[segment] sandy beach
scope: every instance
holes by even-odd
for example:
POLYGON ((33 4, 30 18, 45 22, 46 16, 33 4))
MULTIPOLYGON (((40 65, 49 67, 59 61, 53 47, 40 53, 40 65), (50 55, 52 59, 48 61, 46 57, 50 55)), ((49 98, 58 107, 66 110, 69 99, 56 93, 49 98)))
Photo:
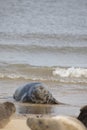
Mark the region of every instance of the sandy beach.
POLYGON ((24 119, 20 118, 17 118, 19 119, 15 118, 13 119, 7 124, 5 128, 1 129, 2 130, 30 130, 26 123, 26 119, 28 118, 22 118, 24 119))

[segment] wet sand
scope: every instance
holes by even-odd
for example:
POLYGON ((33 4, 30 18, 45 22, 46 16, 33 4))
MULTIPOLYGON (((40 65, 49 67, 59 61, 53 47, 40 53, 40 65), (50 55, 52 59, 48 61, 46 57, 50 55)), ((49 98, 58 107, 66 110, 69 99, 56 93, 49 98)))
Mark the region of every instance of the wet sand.
POLYGON ((65 105, 55 105, 39 104, 19 103, 15 101, 14 101, 12 97, 15 90, 15 89, 24 84, 29 82, 30 81, 12 80, 1 80, 0 85, 0 102, 10 101, 14 103, 16 107, 16 111, 15 115, 18 117, 14 117, 10 122, 3 130, 12 130, 19 129, 24 130, 29 130, 29 129, 26 124, 26 120, 28 116, 39 115, 51 115, 49 116, 58 115, 67 115, 76 117, 78 116, 80 112, 80 108, 85 105, 87 104, 86 100, 87 98, 87 89, 85 84, 61 84, 57 82, 45 82, 47 85, 49 89, 57 100, 61 102, 67 104, 65 105))
POLYGON ((15 80, 0 80, 0 102, 10 101, 14 103, 16 107, 16 112, 18 115, 33 114, 37 114, 54 115, 60 115, 58 114, 69 115, 76 116, 78 115, 80 111, 79 111, 82 106, 87 105, 86 98, 87 100, 87 86, 84 84, 64 84, 56 82, 44 82, 48 87, 48 88, 53 95, 58 101, 67 104, 65 105, 47 105, 35 104, 23 103, 25 104, 19 103, 14 101, 12 95, 13 97, 13 94, 18 87, 31 81, 15 80))

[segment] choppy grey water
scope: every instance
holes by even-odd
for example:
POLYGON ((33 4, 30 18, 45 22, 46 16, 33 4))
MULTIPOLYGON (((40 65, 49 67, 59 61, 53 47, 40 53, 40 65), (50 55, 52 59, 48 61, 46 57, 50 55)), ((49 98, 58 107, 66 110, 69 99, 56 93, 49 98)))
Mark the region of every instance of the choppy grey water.
POLYGON ((67 107, 64 110, 64 107, 60 107, 61 111, 57 106, 52 108, 52 111, 48 111, 48 107, 44 108, 42 106, 39 110, 37 106, 35 110, 30 106, 29 109, 21 107, 21 109, 17 105, 19 113, 26 113, 26 111, 33 113, 35 112, 37 113, 41 112, 50 113, 55 113, 64 112, 64 114, 74 114, 78 108, 83 105, 87 104, 86 100, 87 98, 87 0, 65 0, 67 1, 61 0, 62 1, 56 0, 38 0, 37 2, 34 0, 14 0, 16 1, 10 0, 5 0, 7 1, 0 0, 0 101, 8 100, 12 100, 12 95, 15 90, 18 86, 31 81, 38 81, 46 83, 56 98, 61 100, 64 102, 72 104, 71 108, 67 107), (66 109, 74 109, 74 111, 70 113, 67 113, 66 109), (75 107, 72 105, 78 105, 75 107), (72 97, 72 101, 70 100, 72 97))

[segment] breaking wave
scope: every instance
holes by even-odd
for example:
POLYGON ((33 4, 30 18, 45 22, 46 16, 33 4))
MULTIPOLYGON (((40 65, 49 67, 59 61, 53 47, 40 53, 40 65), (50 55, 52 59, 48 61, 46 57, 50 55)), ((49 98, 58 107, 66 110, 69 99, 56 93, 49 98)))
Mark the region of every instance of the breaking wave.
POLYGON ((53 75, 57 75, 61 77, 69 77, 78 78, 83 77, 87 78, 87 69, 81 68, 76 68, 72 67, 70 68, 57 68, 53 71, 53 75))
POLYGON ((78 68, 72 67, 51 67, 41 66, 43 67, 39 66, 32 66, 27 64, 21 65, 23 64, 11 64, 9 65, 1 65, 0 79, 1 79, 5 80, 3 79, 18 80, 26 80, 41 81, 41 82, 45 81, 49 81, 49 82, 51 81, 67 83, 87 83, 87 68, 82 68, 76 67, 78 68))

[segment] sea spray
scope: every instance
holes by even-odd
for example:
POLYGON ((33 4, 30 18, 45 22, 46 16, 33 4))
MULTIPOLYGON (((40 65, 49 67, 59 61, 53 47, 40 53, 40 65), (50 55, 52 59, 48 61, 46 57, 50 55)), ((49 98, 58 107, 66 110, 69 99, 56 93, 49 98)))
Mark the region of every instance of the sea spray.
POLYGON ((53 71, 53 75, 57 75, 61 77, 72 77, 76 78, 83 77, 87 78, 87 69, 83 68, 77 68, 73 67, 67 68, 58 68, 60 67, 54 69, 56 70, 53 71))

